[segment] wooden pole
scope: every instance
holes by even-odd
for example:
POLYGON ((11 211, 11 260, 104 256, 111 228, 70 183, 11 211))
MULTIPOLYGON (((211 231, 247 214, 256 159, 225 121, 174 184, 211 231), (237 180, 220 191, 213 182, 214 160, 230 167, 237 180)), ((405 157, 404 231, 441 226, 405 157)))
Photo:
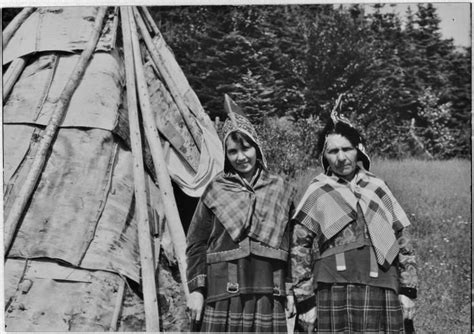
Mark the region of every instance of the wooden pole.
POLYGON ((33 193, 41 174, 47 158, 47 154, 57 133, 59 127, 62 122, 71 98, 82 78, 88 63, 94 51, 101 32, 106 10, 106 6, 98 9, 92 34, 65 86, 57 102, 54 110, 44 132, 30 170, 13 204, 9 214, 4 224, 4 248, 6 257, 13 240, 14 235, 20 224, 20 220, 33 193))
POLYGON ((26 65, 26 60, 24 57, 20 57, 13 60, 8 69, 3 77, 3 103, 5 103, 7 98, 13 87, 16 82, 23 71, 26 65))
POLYGON ((149 144, 155 170, 164 205, 166 220, 173 243, 176 256, 186 298, 188 298, 189 292, 186 282, 186 258, 185 254, 186 246, 186 238, 177 207, 170 178, 165 161, 160 137, 156 126, 151 106, 147 83, 145 77, 143 65, 140 58, 139 49, 139 42, 133 18, 131 22, 133 47, 138 91, 141 110, 146 137, 149 144))
POLYGON ((137 24, 152 59, 159 71, 168 87, 173 98, 192 136, 199 151, 201 151, 201 143, 196 139, 200 136, 196 135, 200 130, 196 128, 189 114, 189 110, 183 101, 183 97, 178 93, 178 89, 173 79, 173 76, 164 65, 164 61, 157 51, 144 22, 137 9, 134 10, 137 24))
POLYGON ((159 332, 159 314, 153 256, 153 252, 148 214, 143 157, 138 113, 134 64, 133 49, 131 31, 131 22, 133 18, 130 7, 120 7, 122 27, 125 63, 127 100, 129 118, 131 146, 133 158, 133 169, 138 232, 138 239, 140 252, 141 272, 146 322, 146 331, 159 332))
POLYGON ((8 43, 11 38, 23 22, 35 11, 35 7, 28 7, 30 8, 25 8, 16 16, 15 17, 4 30, 2 36, 3 36, 2 47, 4 49, 8 43))
POLYGON ((155 35, 160 34, 160 32, 156 24, 146 6, 141 6, 141 9, 144 14, 144 18, 147 23, 148 23, 152 30, 152 31, 155 35))

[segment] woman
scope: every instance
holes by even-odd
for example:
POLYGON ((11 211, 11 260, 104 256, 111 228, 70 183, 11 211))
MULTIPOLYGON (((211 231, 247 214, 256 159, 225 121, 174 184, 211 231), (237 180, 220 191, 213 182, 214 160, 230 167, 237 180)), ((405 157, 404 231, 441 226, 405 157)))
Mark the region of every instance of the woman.
POLYGON ((414 252, 405 228, 410 224, 405 213, 384 182, 369 172, 370 161, 364 150, 363 139, 355 128, 345 119, 333 115, 319 137, 318 152, 321 156, 324 173, 317 176, 308 188, 295 214, 290 256, 294 295, 299 316, 299 324, 309 331, 330 332, 404 332, 404 318, 413 318, 417 281, 414 252))
POLYGON ((188 269, 187 276, 190 293, 188 305, 192 320, 198 323, 202 321, 200 330, 204 332, 287 332, 285 310, 287 261, 289 245, 289 222, 293 208, 293 188, 279 176, 268 173, 264 156, 254 129, 244 116, 236 115, 226 121, 223 128, 224 138, 225 163, 224 170, 213 179, 200 199, 188 231, 187 248, 188 269))

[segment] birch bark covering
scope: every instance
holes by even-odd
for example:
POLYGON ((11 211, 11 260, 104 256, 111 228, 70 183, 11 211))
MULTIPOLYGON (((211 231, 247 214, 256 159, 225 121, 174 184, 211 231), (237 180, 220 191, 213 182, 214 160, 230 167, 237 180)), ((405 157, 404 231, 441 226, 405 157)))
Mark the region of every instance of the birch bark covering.
POLYGON ((94 28, 87 44, 72 72, 61 93, 56 102, 55 110, 52 114, 39 145, 38 151, 33 161, 27 177, 12 205, 12 209, 6 217, 4 225, 4 244, 5 254, 7 254, 12 242, 15 233, 26 208, 27 204, 33 193, 47 158, 48 151, 57 133, 58 128, 63 119, 72 95, 76 89, 84 73, 88 63, 97 43, 101 30, 106 8, 100 8, 94 22, 94 28))
MULTIPOLYGON (((5 266, 6 323, 8 330, 29 331, 102 331, 115 328, 120 331, 141 331, 145 330, 144 304, 140 296, 142 267, 140 263, 139 248, 137 202, 143 207, 152 229, 145 234, 162 243, 163 251, 156 247, 151 250, 162 256, 152 261, 152 273, 147 276, 160 282, 157 291, 147 295, 156 296, 159 306, 160 331, 185 331, 189 329, 189 320, 185 312, 185 296, 180 282, 173 276, 175 256, 164 214, 163 200, 156 182, 149 147, 141 147, 146 163, 144 180, 148 195, 145 201, 135 199, 130 135, 122 48, 115 48, 116 30, 120 23, 116 8, 109 8, 99 42, 93 54, 68 102, 62 93, 70 77, 90 34, 96 7, 67 8, 42 8, 28 19, 9 43, 7 55, 12 59, 20 55, 28 55, 28 61, 4 103, 4 212, 6 217, 11 213, 14 201, 25 183, 38 152, 43 152, 41 141, 45 128, 57 108, 67 105, 65 117, 55 118, 55 132, 48 131, 48 138, 53 138, 38 180, 7 258, 5 266), (117 308, 121 300, 117 293, 126 279, 123 303, 117 308)), ((165 103, 151 104, 165 154, 163 162, 179 186, 189 187, 197 197, 222 166, 221 145, 213 127, 208 128, 189 112, 187 116, 197 126, 203 151, 199 152, 194 139, 166 85, 161 82, 158 88, 161 97, 166 96, 165 103), (157 121, 160 115, 168 122, 157 121)), ((150 66, 148 85, 153 86, 157 77, 150 66)), ((178 65, 170 52, 166 61, 178 65)), ((4 58, 5 65, 11 60, 4 58)))
MULTIPOLYGON (((91 36, 94 24, 94 18, 96 17, 99 7, 79 6, 81 7, 41 7, 29 16, 12 37, 3 52, 3 64, 7 64, 14 59, 29 54, 40 52, 57 51, 76 52, 84 49, 91 36)), ((104 32, 101 36, 95 51, 111 51, 115 46, 118 23, 118 19, 114 8, 109 8, 105 24, 104 32)))

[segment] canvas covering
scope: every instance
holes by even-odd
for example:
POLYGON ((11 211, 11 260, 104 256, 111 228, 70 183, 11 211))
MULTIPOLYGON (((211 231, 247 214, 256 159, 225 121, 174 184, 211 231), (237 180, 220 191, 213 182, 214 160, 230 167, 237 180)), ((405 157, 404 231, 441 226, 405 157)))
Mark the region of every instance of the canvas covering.
MULTIPOLYGON (((12 37, 8 44, 3 51, 3 65, 7 64, 16 58, 40 52, 55 51, 73 52, 83 50, 91 35, 93 28, 96 15, 97 17, 98 7, 82 6, 72 7, 40 7, 32 13, 30 17, 22 24, 12 37)), ((101 37, 96 47, 96 51, 110 51, 115 47, 118 25, 117 8, 110 7, 101 37)))
MULTIPOLYGON (((26 123, 40 125, 47 125, 62 90, 79 59, 79 55, 61 55, 57 53, 47 53, 39 56, 27 66, 16 84, 4 106, 3 122, 7 124, 14 123, 26 123)), ((119 107, 122 101, 121 97, 123 88, 124 72, 117 55, 110 53, 95 53, 88 66, 81 82, 72 97, 61 127, 80 127, 99 128, 111 131, 118 125, 119 107)))
MULTIPOLYGON (((111 132, 99 129, 80 130, 76 129, 61 129, 34 195, 28 208, 9 254, 10 257, 29 258, 45 257, 64 261, 78 267, 109 270, 122 274, 138 282, 139 278, 139 255, 136 224, 134 217, 132 161, 130 151, 125 150, 114 140, 111 132)), ((33 142, 24 154, 23 160, 7 183, 8 191, 5 195, 5 214, 8 215, 12 201, 20 188, 29 169, 38 144, 33 142)), ((23 141, 28 142, 31 137, 19 137, 24 132, 31 132, 28 125, 6 125, 4 130, 9 138, 12 130, 18 134, 17 140, 5 147, 6 157, 12 151, 25 146, 23 141)), ((154 196, 160 196, 158 190, 149 192, 154 196)), ((158 219, 159 215, 154 211, 150 216, 158 219)))
MULTIPOLYGON (((95 52, 78 87, 73 95, 33 195, 21 220, 5 264, 5 291, 8 315, 4 318, 9 330, 33 331, 68 330, 95 331, 109 330, 111 316, 117 297, 117 286, 124 281, 140 285, 140 261, 137 234, 133 176, 123 62, 121 51, 115 48, 118 25, 116 8, 109 8, 105 26, 95 52), (24 293, 22 287, 32 284, 24 293)), ((45 8, 35 11, 16 32, 4 50, 3 64, 7 64, 18 57, 27 56, 27 64, 4 104, 3 114, 4 158, 4 218, 8 215, 32 164, 44 131, 61 93, 91 33, 98 7, 45 8)), ((152 100, 152 107, 166 156, 165 160, 172 179, 187 195, 199 197, 211 178, 223 168, 222 147, 212 123, 206 114, 164 41, 159 41, 165 67, 179 83, 177 92, 170 92, 170 87, 149 63, 146 68, 150 94, 159 94, 161 99, 152 100), (175 102, 178 95, 183 98, 185 108, 175 102), (194 126, 192 131, 189 127, 189 120, 194 126)), ((156 267, 162 266, 158 256, 161 244, 168 261, 173 262, 172 244, 166 227, 163 206, 148 146, 144 139, 148 215, 154 247, 156 267)), ((160 319, 170 318, 162 324, 164 329, 179 331, 187 318, 181 288, 168 270, 159 270, 159 276, 166 282, 159 286, 160 319)), ((134 288, 126 290, 124 306, 129 302, 137 304, 138 308, 122 308, 120 330, 140 331, 144 329, 143 305, 134 288)))
MULTIPOLYGON (((20 56, 31 55, 29 62, 11 93, 4 108, 4 123, 32 123, 40 125, 46 125, 62 89, 79 58, 79 54, 74 52, 82 50, 90 35, 98 7, 44 7, 35 11, 18 30, 7 45, 3 54, 3 63, 7 64, 12 60, 20 56)), ((168 151, 165 143, 166 160, 171 177, 188 196, 199 197, 207 184, 223 167, 224 158, 220 142, 212 122, 207 115, 161 34, 157 34, 152 41, 171 83, 166 83, 149 61, 145 69, 150 92, 152 108, 155 113, 157 127, 164 139, 172 148, 168 151), (194 125, 190 128, 183 120, 184 115, 194 125), (178 96, 183 102, 179 107, 175 100, 178 96)), ((110 7, 105 24, 94 55, 86 70, 84 77, 73 96, 61 127, 92 127, 110 130, 128 142, 128 120, 125 97, 122 93, 125 79, 122 59, 118 54, 116 42, 119 25, 117 17, 118 8, 110 7)), ((149 170, 153 175, 153 169, 149 152, 145 152, 149 170)))

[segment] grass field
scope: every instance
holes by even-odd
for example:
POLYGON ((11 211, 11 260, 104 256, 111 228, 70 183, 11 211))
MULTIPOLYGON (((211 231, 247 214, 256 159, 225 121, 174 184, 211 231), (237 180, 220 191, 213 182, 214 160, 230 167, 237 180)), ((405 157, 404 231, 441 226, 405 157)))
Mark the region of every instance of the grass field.
MULTIPOLYGON (((471 332, 471 185, 471 162, 466 160, 432 161, 406 160, 399 161, 389 160, 373 161, 372 172, 386 181, 399 201, 406 211, 412 223, 412 233, 416 249, 419 278, 418 298, 416 304, 415 326, 418 333, 466 333, 471 332)), ((310 181, 320 170, 312 170, 297 175, 295 181, 301 196, 310 181)))

